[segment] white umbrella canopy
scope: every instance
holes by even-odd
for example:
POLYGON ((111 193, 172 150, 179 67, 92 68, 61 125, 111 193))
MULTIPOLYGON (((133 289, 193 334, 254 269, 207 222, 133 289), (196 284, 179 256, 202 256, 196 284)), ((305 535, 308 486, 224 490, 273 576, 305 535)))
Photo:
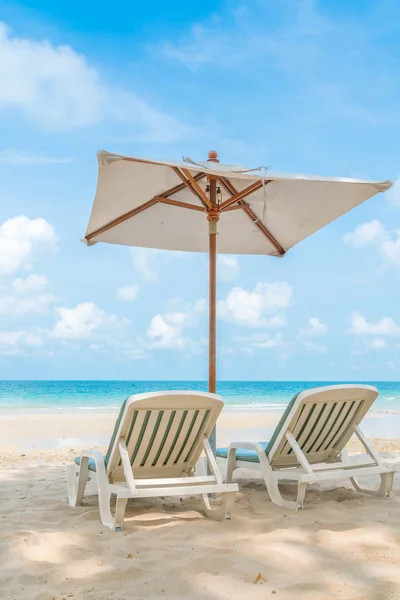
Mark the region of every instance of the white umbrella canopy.
POLYGON ((262 168, 250 170, 240 167, 209 161, 196 163, 188 162, 165 162, 120 156, 102 151, 98 155, 99 170, 97 190, 93 208, 84 240, 89 244, 101 242, 180 251, 207 252, 209 248, 207 220, 204 215, 209 197, 207 190, 209 176, 217 176, 219 222, 217 252, 225 254, 255 254, 282 255, 294 245, 372 196, 389 188, 392 183, 339 178, 327 178, 309 175, 276 173, 262 168), (239 194, 237 201, 230 200, 239 194), (182 210, 181 202, 188 210, 182 210), (248 194, 239 198, 248 189, 248 194))
MULTIPOLYGON (((261 254, 281 256, 299 242, 371 197, 390 188, 393 183, 340 178, 330 178, 310 175, 277 173, 263 167, 252 169, 220 163, 216 152, 211 150, 207 161, 195 163, 189 159, 178 162, 129 157, 101 151, 98 155, 98 180, 96 194, 84 241, 88 246, 100 242, 141 247, 194 252, 210 252, 209 363, 209 392, 216 391, 216 254, 261 254)), ((215 449, 215 434, 210 443, 215 449)))

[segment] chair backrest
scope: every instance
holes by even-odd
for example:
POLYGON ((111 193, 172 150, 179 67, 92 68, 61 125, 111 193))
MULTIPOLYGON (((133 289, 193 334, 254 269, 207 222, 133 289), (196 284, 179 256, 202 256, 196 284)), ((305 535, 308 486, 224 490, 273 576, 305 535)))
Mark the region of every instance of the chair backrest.
POLYGON ((119 439, 124 438, 135 477, 172 477, 188 473, 195 465, 203 449, 202 440, 204 435, 209 436, 223 407, 223 400, 216 394, 187 391, 168 391, 140 394, 129 397, 123 404, 116 422, 105 461, 109 478, 116 481, 124 478, 119 449, 119 439))
POLYGON ((301 392, 292 399, 278 425, 271 440, 266 449, 267 454, 271 465, 276 467, 295 466, 299 464, 295 454, 286 438, 286 432, 290 430, 309 463, 323 462, 337 457, 346 445, 353 434, 356 426, 360 423, 379 394, 374 386, 351 384, 315 388, 301 392))

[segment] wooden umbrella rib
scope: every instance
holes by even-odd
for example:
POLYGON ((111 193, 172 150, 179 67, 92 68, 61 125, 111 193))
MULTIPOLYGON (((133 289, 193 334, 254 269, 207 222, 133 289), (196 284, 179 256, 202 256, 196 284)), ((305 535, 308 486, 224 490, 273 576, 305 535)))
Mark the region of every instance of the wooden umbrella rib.
MULTIPOLYGON (((238 210, 243 208, 243 204, 235 204, 237 205, 232 205, 228 207, 223 211, 224 213, 227 212, 238 210)), ((241 202, 243 202, 242 200, 241 202)))
MULTIPOLYGON (((226 211, 239 209, 243 209, 247 215, 270 242, 275 248, 282 257, 285 253, 285 250, 279 243, 273 235, 267 228, 260 220, 248 204, 243 200, 239 200, 237 205, 229 206, 224 210, 226 211)), ((219 177, 220 181, 227 191, 234 195, 231 197, 237 196, 237 192, 235 188, 229 180, 224 177, 219 177)))
POLYGON ((190 172, 184 169, 180 170, 180 169, 176 167, 171 167, 175 173, 182 181, 186 186, 202 203, 207 209, 211 209, 211 202, 203 191, 197 183, 195 179, 190 173, 190 172))
MULTIPOLYGON (((171 167, 182 180, 182 178, 178 167, 173 166, 166 164, 149 160, 130 157, 123 157, 121 160, 129 162, 135 162, 154 165, 161 166, 171 167)), ((182 190, 188 185, 186 181, 182 184, 180 184, 160 194, 160 196, 165 197, 182 190)), ((207 177, 205 173, 201 172, 196 174, 195 176, 191 176, 196 182, 202 178, 207 177)))
MULTIPOLYGON (((186 183, 181 183, 174 187, 168 190, 167 190, 159 195, 161 197, 167 197, 172 195, 180 191, 181 191, 187 187, 186 183)), ((196 182, 206 177, 205 173, 202 172, 197 174, 193 177, 196 182)))
MULTIPOLYGON (((258 181, 245 188, 237 193, 227 200, 220 205, 220 209, 222 212, 231 205, 247 197, 247 196, 261 188, 263 185, 262 181, 258 181)), ((267 183, 269 182, 264 182, 267 183)))
POLYGON ((179 201, 169 198, 161 197, 157 197, 157 200, 161 203, 179 207, 181 208, 193 210, 198 211, 203 213, 205 212, 205 208, 189 203, 187 203, 179 201))
POLYGON ((237 194, 237 190, 235 188, 227 178, 223 177, 219 177, 219 180, 223 187, 233 196, 237 194))
POLYGON ((192 186, 195 190, 199 196, 208 207, 208 208, 212 208, 212 204, 210 200, 200 187, 195 179, 189 170, 182 168, 182 172, 187 178, 190 182, 192 186))
POLYGON ((285 255, 285 250, 260 220, 259 218, 249 205, 243 202, 240 206, 253 222, 258 228, 267 238, 281 256, 285 255))
POLYGON ((157 197, 142 204, 128 212, 120 216, 101 227, 86 236, 85 238, 88 242, 95 237, 103 233, 120 224, 134 216, 147 209, 159 202, 159 198, 157 197))
MULTIPOLYGON (((200 211, 204 210, 202 207, 184 203, 175 200, 171 202, 167 202, 169 196, 182 190, 187 187, 185 182, 167 190, 155 197, 111 221, 93 232, 87 235, 85 239, 88 241, 118 225, 147 209, 159 202, 163 202, 164 203, 200 211)), ((205 177, 205 173, 199 173, 193 178, 197 181, 205 177)))

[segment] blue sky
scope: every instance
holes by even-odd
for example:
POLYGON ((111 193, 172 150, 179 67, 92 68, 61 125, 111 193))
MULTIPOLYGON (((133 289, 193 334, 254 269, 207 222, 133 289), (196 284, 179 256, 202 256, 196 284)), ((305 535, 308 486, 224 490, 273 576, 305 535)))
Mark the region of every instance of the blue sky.
MULTIPOLYGON (((222 161, 250 166, 269 165, 278 170, 396 181, 399 175, 400 93, 400 6, 394 0, 341 2, 296 0, 278 1, 138 3, 121 2, 0 2, 0 368, 0 378, 207 379, 207 257, 97 245, 89 249, 79 241, 85 230, 95 190, 97 171, 96 150, 103 149, 127 154, 179 159, 184 155, 200 161, 215 147, 222 161)), ((282 260, 269 257, 220 257, 219 264, 218 376, 222 379, 266 379, 373 380, 400 379, 400 183, 387 193, 376 197, 298 245, 282 260)))

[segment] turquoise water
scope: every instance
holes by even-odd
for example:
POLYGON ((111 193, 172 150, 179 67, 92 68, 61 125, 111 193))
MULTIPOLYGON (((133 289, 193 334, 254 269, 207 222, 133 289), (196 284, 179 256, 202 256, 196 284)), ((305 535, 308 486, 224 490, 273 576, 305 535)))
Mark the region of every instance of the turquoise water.
MULTIPOLYGON (((4 412, 25 411, 66 411, 72 408, 76 410, 116 410, 127 396, 143 392, 169 390, 184 390, 207 391, 207 383, 198 381, 0 381, 0 410, 4 412)), ((227 407, 238 407, 260 409, 277 412, 281 412, 294 394, 305 389, 341 382, 281 382, 222 381, 218 383, 217 392, 222 395, 227 407)), ((381 394, 375 405, 375 409, 400 412, 400 382, 358 382, 375 385, 381 394)))

